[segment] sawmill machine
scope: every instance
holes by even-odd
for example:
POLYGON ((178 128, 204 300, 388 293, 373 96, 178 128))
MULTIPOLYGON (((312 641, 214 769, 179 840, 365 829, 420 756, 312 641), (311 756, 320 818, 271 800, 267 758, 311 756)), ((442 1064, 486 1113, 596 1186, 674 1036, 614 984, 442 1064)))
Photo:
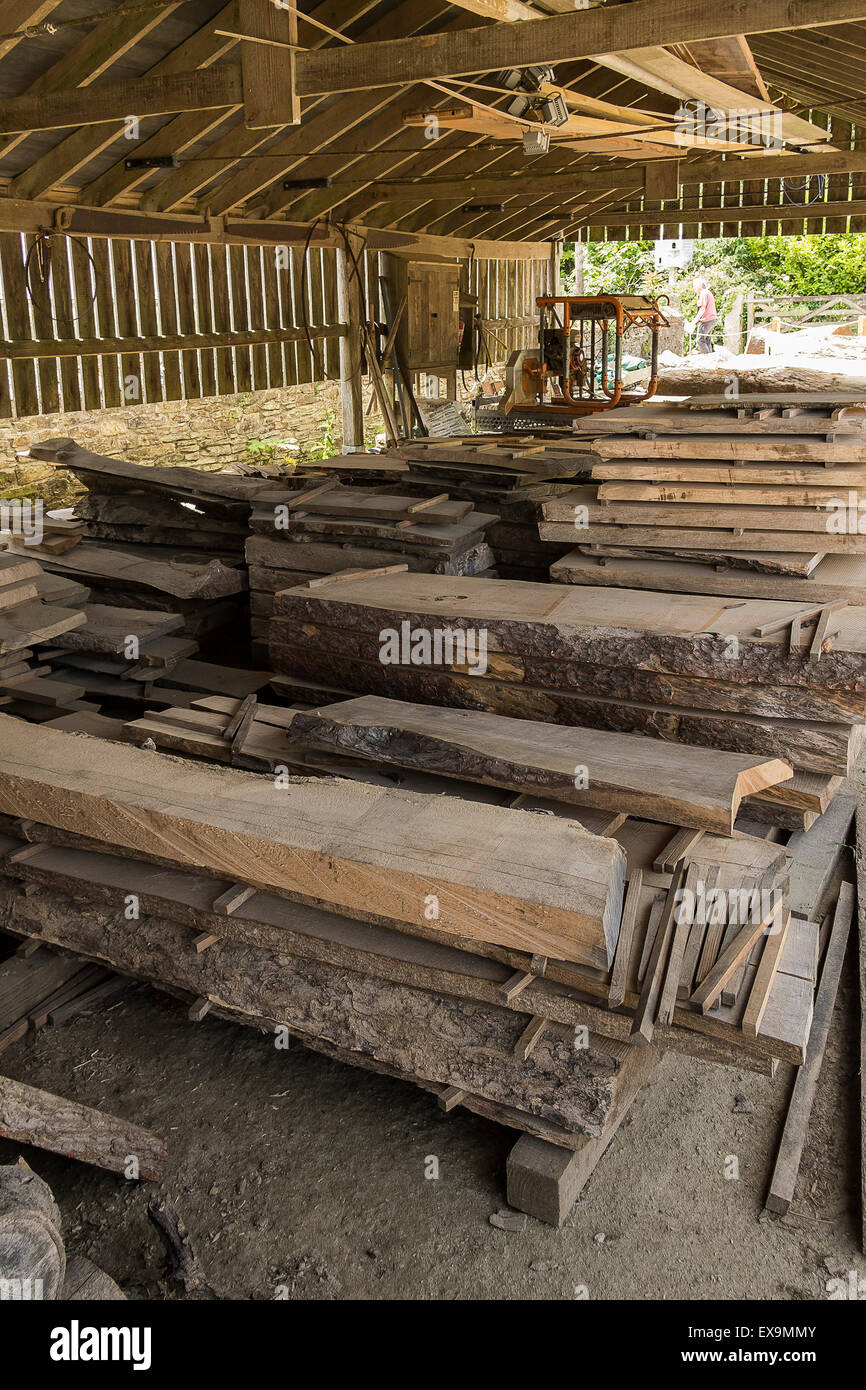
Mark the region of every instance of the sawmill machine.
POLYGON ((506 391, 499 408, 504 415, 526 415, 537 421, 549 417, 578 416, 650 399, 658 385, 658 334, 669 322, 656 299, 643 295, 603 295, 585 296, 544 296, 535 300, 539 311, 538 346, 512 352, 506 370, 506 391))

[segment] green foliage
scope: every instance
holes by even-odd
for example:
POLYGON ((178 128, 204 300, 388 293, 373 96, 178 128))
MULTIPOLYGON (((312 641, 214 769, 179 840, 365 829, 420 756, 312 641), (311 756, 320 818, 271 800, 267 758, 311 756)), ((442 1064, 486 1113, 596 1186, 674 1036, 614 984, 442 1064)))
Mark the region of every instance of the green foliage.
POLYGON ((299 446, 295 439, 283 440, 273 438, 271 439, 252 439, 247 442, 246 449, 252 461, 261 464, 273 464, 286 468, 293 468, 299 460, 299 446))
POLYGON ((301 463, 323 460, 332 457, 335 452, 336 411, 328 409, 322 419, 318 438, 309 446, 300 445, 297 439, 252 439, 247 442, 246 449, 252 460, 259 463, 272 464, 291 470, 301 463))
POLYGON ((333 457, 335 450, 336 411, 328 409, 325 413, 321 426, 319 438, 309 449, 304 451, 305 457, 311 460, 321 460, 333 457))
MULTIPOLYGON (((647 292, 653 294, 669 292, 679 297, 686 319, 694 316, 696 301, 691 282, 696 273, 702 272, 715 296, 720 319, 729 311, 738 294, 779 295, 866 294, 866 235, 844 233, 836 234, 697 240, 692 264, 683 271, 676 271, 669 285, 667 273, 654 270, 652 241, 587 243, 584 248, 584 275, 586 292, 647 292)), ((563 250, 563 282, 566 292, 575 289, 574 247, 568 243, 563 250)))

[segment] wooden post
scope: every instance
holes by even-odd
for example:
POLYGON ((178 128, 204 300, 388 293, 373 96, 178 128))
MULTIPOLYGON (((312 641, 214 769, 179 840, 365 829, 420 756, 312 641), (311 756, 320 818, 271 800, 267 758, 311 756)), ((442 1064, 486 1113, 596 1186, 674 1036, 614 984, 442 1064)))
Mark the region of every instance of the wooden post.
POLYGON ((362 285, 361 280, 364 264, 363 239, 354 233, 346 232, 347 246, 338 247, 336 254, 338 305, 339 322, 346 326, 346 334, 340 338, 340 363, 342 430, 342 450, 343 454, 364 451, 364 417, 361 379, 362 369, 362 351, 361 332, 364 319, 362 285))
MULTIPOLYGON (((549 294, 554 296, 561 294, 561 252, 562 244, 561 240, 553 240, 551 244, 549 263, 549 294)), ((577 243, 575 243, 576 253, 577 255, 577 243)))
POLYGON ((583 241, 577 240, 574 244, 575 272, 575 293, 579 295, 585 295, 584 249, 583 241))
POLYGON ((256 129, 285 124, 299 124, 301 117, 300 103, 296 89, 296 54, 289 45, 298 45, 298 15, 294 5, 290 8, 287 0, 239 0, 238 21, 241 33, 252 36, 249 40, 241 43, 241 69, 244 103, 244 123, 247 129, 256 129))

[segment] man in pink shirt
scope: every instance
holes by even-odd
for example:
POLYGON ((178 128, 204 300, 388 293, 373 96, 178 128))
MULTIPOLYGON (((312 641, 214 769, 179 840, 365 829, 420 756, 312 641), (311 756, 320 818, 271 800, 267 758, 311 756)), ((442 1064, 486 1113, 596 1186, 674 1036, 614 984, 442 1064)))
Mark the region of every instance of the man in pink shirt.
POLYGON ((703 354, 709 354, 713 352, 712 337, 716 325, 717 313, 715 299, 705 280, 702 276, 695 276, 693 283, 693 287, 697 295, 697 311, 696 318, 698 351, 703 354))

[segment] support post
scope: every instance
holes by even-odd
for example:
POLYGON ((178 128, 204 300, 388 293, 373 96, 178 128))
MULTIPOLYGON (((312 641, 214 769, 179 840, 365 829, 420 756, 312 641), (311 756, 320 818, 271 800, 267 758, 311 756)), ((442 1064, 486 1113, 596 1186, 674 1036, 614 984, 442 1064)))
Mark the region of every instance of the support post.
POLYGON ((577 239, 574 243, 575 287, 575 293, 581 296, 585 294, 585 269, 584 260, 585 250, 583 241, 577 239))
POLYGON ((553 240, 551 246, 549 260, 549 294, 555 296, 561 294, 561 254, 562 244, 561 240, 553 240))
POLYGON ((340 340, 341 411, 342 417, 342 450, 344 454, 364 451, 364 415, 361 378, 362 374, 362 346, 361 333, 364 320, 362 275, 364 262, 364 241, 356 233, 346 232, 348 250, 345 245, 337 248, 336 261, 339 321, 347 328, 340 340))

